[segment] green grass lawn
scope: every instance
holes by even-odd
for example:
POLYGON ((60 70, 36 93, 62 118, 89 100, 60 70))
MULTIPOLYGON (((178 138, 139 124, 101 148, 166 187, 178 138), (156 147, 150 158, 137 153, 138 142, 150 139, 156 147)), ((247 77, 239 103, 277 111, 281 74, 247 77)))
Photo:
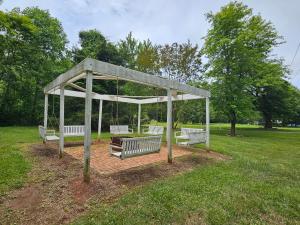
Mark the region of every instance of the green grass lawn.
MULTIPOLYGON (((112 203, 96 203, 88 214, 78 219, 75 223, 81 224, 202 224, 300 224, 300 128, 283 128, 270 131, 263 130, 257 126, 244 125, 238 127, 238 137, 227 136, 229 125, 219 124, 212 126, 211 149, 232 156, 233 159, 225 162, 197 168, 192 171, 164 179, 133 190, 112 203)), ((8 127, 10 128, 0 128, 0 193, 21 185, 24 180, 32 162, 20 151, 22 144, 38 141, 37 128, 8 127)), ((104 134, 105 138, 110 135, 104 134)))
POLYGON ((23 151, 21 151, 25 143, 30 143, 35 142, 39 140, 37 132, 37 128, 27 127, 0 127, 0 195, 12 188, 19 187, 23 184, 24 180, 26 177, 26 173, 30 170, 31 166, 31 162, 26 158, 23 151))

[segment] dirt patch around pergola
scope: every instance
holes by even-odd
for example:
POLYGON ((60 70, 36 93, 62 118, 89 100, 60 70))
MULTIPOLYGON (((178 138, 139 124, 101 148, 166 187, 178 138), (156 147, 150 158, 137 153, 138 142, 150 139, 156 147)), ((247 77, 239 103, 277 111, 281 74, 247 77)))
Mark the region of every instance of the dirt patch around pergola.
POLYGON ((108 152, 108 142, 101 142, 92 144, 91 157, 91 183, 87 184, 83 182, 82 171, 82 162, 83 146, 73 146, 75 143, 66 143, 65 153, 62 159, 58 159, 58 147, 55 145, 36 144, 29 147, 27 151, 30 159, 33 161, 33 167, 28 176, 28 181, 22 188, 14 190, 0 197, 0 221, 4 224, 62 224, 70 222, 87 211, 90 207, 91 203, 100 202, 110 202, 115 200, 120 196, 138 186, 144 185, 157 179, 161 179, 202 166, 220 161, 229 159, 229 157, 223 155, 215 152, 196 149, 188 150, 174 146, 173 154, 175 159, 171 165, 166 162, 167 158, 165 145, 163 146, 161 152, 122 160, 110 156, 108 152))

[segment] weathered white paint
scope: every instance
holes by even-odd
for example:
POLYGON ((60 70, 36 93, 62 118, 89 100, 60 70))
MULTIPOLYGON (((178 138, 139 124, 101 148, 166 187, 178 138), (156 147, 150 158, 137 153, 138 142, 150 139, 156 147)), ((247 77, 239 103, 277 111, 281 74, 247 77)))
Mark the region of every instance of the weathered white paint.
POLYGON ((209 99, 207 96, 206 101, 206 148, 209 149, 210 145, 210 121, 209 106, 209 99))
POLYGON ((155 152, 159 152, 160 150, 162 137, 163 136, 160 135, 156 136, 141 137, 131 138, 122 138, 122 146, 117 146, 113 144, 110 144, 109 148, 110 150, 110 154, 113 156, 119 157, 123 159, 139 155, 142 155, 155 152))
POLYGON ((133 130, 131 127, 130 129, 128 125, 110 125, 110 133, 114 135, 127 134, 133 134, 133 130))
POLYGON ((141 104, 138 104, 138 134, 140 134, 141 122, 141 104))
POLYGON ((80 91, 84 92, 87 90, 85 88, 81 87, 80 86, 73 83, 69 83, 68 85, 80 91))
POLYGON ((94 75, 93 77, 94 81, 95 79, 98 80, 116 80, 119 78, 108 76, 100 76, 94 75))
POLYGON ((98 139, 100 139, 101 133, 102 119, 102 114, 103 104, 103 100, 101 99, 99 103, 99 111, 98 126, 98 139))
POLYGON ((59 156, 61 159, 64 149, 64 86, 61 86, 60 89, 60 109, 59 126, 59 133, 60 137, 59 142, 59 156))
POLYGON ((44 88, 44 92, 47 93, 51 90, 57 88, 62 85, 63 85, 69 81, 72 80, 72 82, 76 80, 77 80, 76 76, 82 76, 82 74, 86 71, 88 67, 86 64, 90 63, 86 60, 83 60, 83 61, 76 65, 72 68, 66 72, 60 75, 54 80, 50 83, 44 88))
POLYGON ((44 109, 44 129, 47 130, 48 113, 48 94, 45 94, 44 109))
POLYGON ((143 134, 152 135, 163 135, 164 131, 164 127, 162 126, 157 126, 149 125, 148 128, 143 129, 143 134))
POLYGON ((44 92, 47 93, 51 90, 61 85, 66 83, 70 80, 78 76, 85 71, 90 71, 98 75, 102 75, 112 77, 116 77, 120 80, 125 80, 133 82, 147 85, 165 89, 166 88, 174 90, 180 92, 187 93, 199 96, 208 97, 210 96, 210 92, 206 90, 194 87, 184 84, 177 82, 179 81, 170 80, 157 76, 155 76, 141 72, 118 66, 104 62, 99 61, 94 59, 87 58, 78 64, 70 70, 63 74, 62 74, 44 88, 44 92))
POLYGON ((60 137, 56 136, 55 130, 47 130, 42 126, 38 126, 39 130, 40 137, 42 138, 44 143, 46 143, 48 141, 56 141, 60 139, 58 138, 60 137))
MULTIPOLYGON (((182 95, 172 95, 172 101, 176 101, 189 100, 201 99, 205 97, 189 94, 184 94, 182 95)), ((158 96, 160 97, 148 98, 139 100, 139 103, 142 104, 148 104, 160 102, 167 102, 168 100, 168 96, 158 96)))
MULTIPOLYGON (((119 97, 115 95, 101 95, 96 93, 92 93, 92 99, 95 99, 100 100, 100 99, 108 101, 115 101, 129 103, 138 104, 138 102, 139 100, 136 101, 135 99, 119 97)), ((85 92, 68 90, 65 90, 65 96, 75 97, 84 98, 85 98, 86 95, 85 92)), ((59 95, 60 92, 59 89, 51 92, 49 94, 59 95)))
POLYGON ((167 109, 167 140, 168 158, 168 162, 171 163, 172 163, 172 91, 173 90, 169 89, 167 91, 168 96, 167 109))
MULTIPOLYGON (((102 95, 92 92, 92 98, 95 99, 100 100, 100 99, 108 101, 116 101, 128 103, 137 104, 147 104, 165 102, 169 101, 167 96, 163 96, 152 98, 153 97, 146 99, 136 99, 129 97, 124 97, 113 95, 102 95)), ((182 95, 172 96, 172 101, 193 100, 197 99, 201 99, 204 97, 188 94, 184 94, 182 95)), ((79 91, 65 90, 65 96, 84 98, 85 98, 85 92, 79 91)), ((52 91, 49 94, 59 95, 61 90, 57 89, 52 91)))
POLYGON ((86 79, 86 89, 85 108, 85 127, 84 146, 84 174, 83 172, 85 182, 89 182, 90 180, 90 158, 91 138, 91 122, 92 102, 92 85, 93 77, 91 72, 87 72, 86 79))
POLYGON ((85 126, 81 125, 67 125, 69 126, 64 126, 64 137, 70 137, 74 136, 72 137, 78 136, 76 137, 80 136, 84 136, 84 134, 85 126))

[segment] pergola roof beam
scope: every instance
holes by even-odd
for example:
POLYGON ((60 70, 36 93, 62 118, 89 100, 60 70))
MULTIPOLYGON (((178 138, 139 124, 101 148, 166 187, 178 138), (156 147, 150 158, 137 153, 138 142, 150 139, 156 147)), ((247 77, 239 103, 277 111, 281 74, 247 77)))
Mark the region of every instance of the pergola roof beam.
MULTIPOLYGON (((182 94, 184 95, 180 95, 172 96, 172 101, 176 101, 187 100, 201 99, 205 97, 203 97, 189 94, 182 94)), ((166 102, 168 101, 168 97, 166 96, 160 96, 162 97, 157 97, 153 98, 145 99, 140 100, 140 104, 149 104, 153 103, 166 102)))
POLYGON ((103 62, 93 59, 86 59, 92 67, 92 71, 101 74, 114 77, 117 77, 122 80, 126 80, 147 85, 149 85, 165 89, 169 89, 168 88, 182 92, 205 97, 210 97, 210 92, 206 90, 179 83, 179 82, 174 80, 170 80, 160 77, 133 70, 119 66, 103 62))
POLYGON ((93 74, 97 74, 97 78, 100 78, 100 75, 111 78, 116 78, 120 80, 125 80, 137 83, 139 83, 164 89, 170 89, 175 90, 179 92, 187 93, 199 96, 206 97, 210 97, 210 92, 206 90, 179 83, 178 81, 170 80, 160 77, 133 70, 119 66, 99 61, 94 59, 87 58, 81 62, 65 73, 62 74, 50 83, 44 88, 44 92, 47 93, 53 89, 65 84, 71 80, 73 81, 77 79, 77 76, 82 76, 82 73, 89 71, 93 72, 93 74))
MULTIPOLYGON (((139 104, 139 101, 142 101, 140 100, 128 98, 125 98, 113 95, 101 95, 96 93, 92 93, 92 99, 95 99, 100 100, 100 99, 108 101, 123 102, 128 103, 139 104)), ((79 91, 65 90, 64 93, 65 96, 75 97, 84 98, 86 97, 86 93, 84 92, 79 91)), ((51 94, 58 95, 60 94, 60 89, 57 89, 53 91, 52 90, 51 94)))
POLYGON ((117 80, 117 78, 115 77, 108 76, 104 76, 94 75, 93 78, 99 80, 117 80))
POLYGON ((77 76, 82 74, 86 75, 84 73, 86 70, 88 61, 87 60, 83 60, 83 61, 76 65, 72 68, 66 72, 60 75, 46 86, 44 89, 44 92, 47 93, 51 90, 63 85, 72 79, 72 82, 74 82, 74 80, 77 80, 77 76))
MULTIPOLYGON (((162 96, 153 98, 145 99, 134 99, 121 96, 111 95, 103 95, 95 93, 92 93, 92 98, 95 99, 99 100, 101 99, 107 101, 123 102, 127 103, 138 104, 149 104, 156 103, 167 102, 167 96, 162 96)), ((172 96, 172 101, 191 100, 204 98, 202 97, 189 94, 184 94, 182 95, 172 96)), ((64 93, 65 96, 85 98, 85 92, 79 91, 65 90, 64 93)), ((51 94, 58 95, 60 94, 60 89, 57 89, 53 91, 52 90, 51 94)))

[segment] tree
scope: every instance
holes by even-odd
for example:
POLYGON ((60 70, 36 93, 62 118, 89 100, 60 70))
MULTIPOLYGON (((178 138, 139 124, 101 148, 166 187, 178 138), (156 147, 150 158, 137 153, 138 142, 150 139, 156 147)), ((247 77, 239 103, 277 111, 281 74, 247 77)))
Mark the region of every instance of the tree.
POLYGON ((272 128, 272 121, 275 116, 279 117, 285 112, 286 108, 284 105, 286 96, 288 90, 285 90, 284 86, 287 86, 287 82, 283 79, 286 73, 287 73, 287 69, 283 66, 283 62, 279 60, 270 60, 260 64, 257 68, 254 83, 253 90, 253 95, 255 99, 254 103, 258 111, 260 111, 263 117, 264 123, 265 128, 272 128))
POLYGON ((8 124, 12 122, 17 117, 18 107, 16 103, 20 97, 18 94, 22 86, 19 81, 20 75, 23 68, 23 64, 22 59, 25 57, 22 53, 21 49, 29 49, 30 45, 27 40, 29 35, 31 35, 36 31, 36 27, 28 17, 13 11, 7 13, 0 11, 0 55, 1 53, 0 62, 0 79, 1 83, 0 104, 0 124, 8 124))
POLYGON ((117 43, 117 47, 121 57, 122 57, 124 63, 123 63, 125 67, 133 69, 136 69, 137 62, 138 48, 139 43, 138 40, 133 37, 132 32, 130 32, 126 37, 124 40, 120 40, 118 44, 117 43))
POLYGON ((73 47, 73 58, 76 63, 78 63, 88 57, 115 64, 120 65, 122 64, 122 58, 121 58, 117 48, 114 44, 107 40, 99 31, 95 30, 89 30, 85 31, 80 31, 79 34, 79 41, 80 47, 73 47))
POLYGON ((273 121, 276 120, 282 121, 283 125, 289 123, 296 123, 296 121, 292 121, 299 115, 299 91, 294 87, 286 80, 281 80, 281 82, 276 85, 268 85, 263 88, 260 93, 257 101, 259 110, 261 111, 265 122, 264 127, 269 129, 273 127, 273 121))
POLYGON ((206 75, 211 79, 212 85, 212 97, 213 103, 219 111, 226 115, 231 124, 230 135, 236 136, 236 124, 239 119, 248 116, 253 113, 255 109, 253 96, 251 91, 258 79, 257 75, 258 65, 260 65, 268 59, 273 48, 281 43, 281 38, 277 33, 271 23, 264 20, 258 15, 253 15, 251 9, 239 2, 231 2, 215 14, 211 13, 207 14, 207 19, 211 26, 205 38, 203 52, 208 59, 206 75))
POLYGON ((65 34, 59 21, 51 16, 48 11, 41 10, 37 8, 27 8, 22 11, 18 8, 6 13, 0 11, 1 21, 0 19, 1 32, 0 37, 1 41, 0 50, 1 57, 0 76, 2 87, 0 102, 0 124, 37 124, 41 119, 43 104, 43 87, 55 77, 71 65, 70 61, 66 59, 67 52, 65 46, 67 42, 65 34))
POLYGON ((159 47, 158 49, 160 58, 160 69, 162 74, 171 79, 174 79, 184 83, 201 79, 202 64, 201 63, 201 55, 199 49, 197 45, 192 45, 190 41, 186 43, 180 44, 176 43, 170 44, 172 45, 167 44, 159 47))
POLYGON ((282 121, 283 121, 283 125, 289 125, 293 126, 300 125, 300 90, 292 85, 289 85, 289 92, 290 94, 287 100, 288 103, 289 113, 285 113, 283 116, 282 121))
POLYGON ((158 47, 157 46, 152 44, 150 40, 149 39, 147 40, 139 43, 138 45, 136 62, 136 66, 137 70, 152 74, 159 74, 160 70, 159 59, 158 47))

